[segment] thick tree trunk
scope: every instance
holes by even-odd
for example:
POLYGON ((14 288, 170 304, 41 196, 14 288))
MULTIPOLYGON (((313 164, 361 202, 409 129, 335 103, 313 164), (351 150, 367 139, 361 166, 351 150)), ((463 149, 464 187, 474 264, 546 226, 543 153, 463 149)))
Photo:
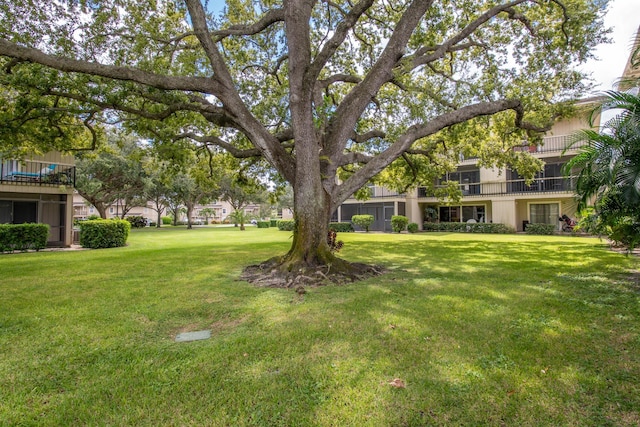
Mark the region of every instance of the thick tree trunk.
POLYGON ((330 219, 329 204, 326 195, 321 188, 310 188, 310 184, 316 184, 303 181, 295 190, 295 202, 294 215, 295 225, 292 245, 286 257, 287 262, 298 263, 302 266, 313 266, 324 265, 334 260, 335 256, 331 252, 327 243, 328 224, 330 219))

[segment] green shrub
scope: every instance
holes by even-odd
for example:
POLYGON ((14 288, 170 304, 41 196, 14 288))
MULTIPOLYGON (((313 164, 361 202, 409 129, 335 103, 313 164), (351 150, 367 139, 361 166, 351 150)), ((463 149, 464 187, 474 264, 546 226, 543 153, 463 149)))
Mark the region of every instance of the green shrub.
POLYGON ((329 230, 332 230, 336 232, 353 232, 355 231, 352 224, 349 222, 332 222, 330 223, 329 224, 329 230))
POLYGON ((125 246, 131 226, 129 222, 125 220, 94 220, 81 223, 80 240, 80 244, 84 247, 96 249, 99 248, 108 248, 125 246))
POLYGON ((391 223, 393 231, 396 232, 400 233, 400 232, 405 230, 408 224, 408 219, 406 216, 398 215, 394 215, 391 219, 391 223))
POLYGON ((277 226, 280 231, 293 231, 294 229, 294 220, 278 220, 277 222, 277 226))
POLYGON ((552 235, 556 231, 557 227, 553 224, 534 223, 526 224, 525 233, 533 235, 552 235))
POLYGON ((618 224, 611 227, 611 231, 609 237, 613 242, 625 246, 629 252, 633 251, 636 247, 640 246, 640 223, 634 222, 630 219, 626 222, 618 224))
POLYGON ((132 216, 124 218, 131 224, 132 228, 144 228, 146 225, 146 219, 142 216, 132 216))
POLYGON ((88 217, 87 216, 87 220, 98 220, 102 218, 100 216, 96 214, 93 214, 88 217))
POLYGON ((339 252, 342 248, 344 246, 344 242, 340 240, 337 240, 337 232, 333 230, 329 229, 331 230, 328 230, 327 239, 327 243, 329 247, 331 252, 339 252))
POLYGON ((277 222, 279 221, 275 219, 271 219, 270 222, 270 227, 277 227, 277 222))
POLYGON ((33 250, 38 251, 45 248, 47 243, 49 232, 49 224, 24 223, 26 224, 0 224, 0 252, 5 252, 33 250))
POLYGON ((351 218, 352 223, 368 232, 369 232, 369 228, 374 221, 374 216, 372 215, 368 215, 364 214, 366 215, 353 215, 351 218))
POLYGON ((173 223, 173 219, 171 217, 167 216, 163 216, 161 219, 162 221, 162 225, 171 225, 173 223))
POLYGON ((257 224, 257 228, 269 228, 270 226, 270 222, 268 221, 257 221, 256 226, 257 224))
POLYGON ((423 225, 423 231, 436 232, 458 232, 477 233, 500 234, 508 234, 515 233, 515 230, 511 227, 504 224, 496 223, 472 223, 450 222, 442 222, 438 223, 426 222, 423 225))
POLYGON ((411 233, 416 233, 419 229, 419 227, 417 223, 409 223, 407 226, 407 230, 411 233))

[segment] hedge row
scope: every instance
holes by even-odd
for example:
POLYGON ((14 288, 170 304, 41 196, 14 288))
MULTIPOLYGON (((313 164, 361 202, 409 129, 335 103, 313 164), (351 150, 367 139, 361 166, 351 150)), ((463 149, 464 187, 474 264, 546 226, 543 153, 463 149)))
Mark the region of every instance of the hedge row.
POLYGON ((84 247, 96 249, 99 248, 108 248, 125 246, 131 226, 129 222, 125 220, 93 220, 80 222, 80 244, 84 247))
POLYGON ((34 250, 38 251, 45 248, 47 243, 49 232, 49 224, 43 224, 27 223, 25 224, 0 224, 0 252, 7 252, 34 250))
POLYGON ((449 222, 441 222, 437 223, 425 222, 423 225, 423 230, 431 232, 456 232, 479 233, 504 234, 515 233, 515 230, 511 227, 504 224, 496 223, 471 223, 449 222))
POLYGON ((257 228, 269 228, 270 226, 270 222, 268 221, 257 221, 256 226, 257 224, 257 228))
POLYGON ((280 231, 293 231, 294 227, 294 220, 278 220, 277 222, 277 226, 280 231))
MULTIPOLYGON (((353 225, 349 222, 333 222, 329 224, 329 230, 332 230, 336 232, 353 232, 354 230, 353 225)), ((294 231, 294 220, 277 220, 277 226, 280 231, 294 231)))
POLYGON ((336 232, 353 232, 355 231, 353 226, 352 223, 348 222, 331 222, 329 225, 329 230, 332 230, 336 232))
POLYGON ((553 224, 531 223, 526 225, 525 231, 527 234, 538 235, 552 235, 557 230, 557 226, 553 224))

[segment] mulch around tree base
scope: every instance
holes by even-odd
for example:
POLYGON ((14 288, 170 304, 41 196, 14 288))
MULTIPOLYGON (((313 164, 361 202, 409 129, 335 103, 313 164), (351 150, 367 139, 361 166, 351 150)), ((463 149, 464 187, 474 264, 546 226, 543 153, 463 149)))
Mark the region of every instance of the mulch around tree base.
POLYGON ((259 264, 246 267, 240 277, 241 280, 247 281, 257 286, 264 287, 293 288, 297 290, 304 286, 311 287, 351 283, 380 275, 387 271, 382 266, 357 263, 351 263, 352 270, 346 273, 331 270, 331 266, 305 267, 296 271, 288 272, 283 272, 277 268, 277 263, 270 261, 259 264))

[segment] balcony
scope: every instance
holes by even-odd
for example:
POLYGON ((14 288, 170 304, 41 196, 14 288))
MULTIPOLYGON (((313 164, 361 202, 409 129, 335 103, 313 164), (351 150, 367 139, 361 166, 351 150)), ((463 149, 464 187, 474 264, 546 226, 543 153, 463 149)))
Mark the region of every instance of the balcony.
MULTIPOLYGON (((461 184, 460 187, 463 197, 477 197, 496 196, 516 194, 535 194, 562 193, 573 192, 575 188, 575 176, 569 177, 549 177, 536 179, 527 186, 524 179, 510 180, 501 182, 461 184)), ((418 187, 418 198, 433 198, 435 194, 429 194, 426 187, 418 187)))
MULTIPOLYGON (((550 153, 555 152, 559 153, 563 152, 572 141, 574 137, 571 135, 559 135, 555 136, 547 136, 543 138, 541 145, 534 146, 530 146, 527 142, 523 142, 524 145, 513 147, 513 150, 518 152, 543 153, 550 153)), ((574 144, 571 149, 572 151, 582 146, 586 145, 586 141, 581 141, 574 144)))
MULTIPOLYGON (((405 193, 400 193, 394 190, 391 190, 384 187, 378 186, 370 186, 367 188, 368 192, 368 198, 371 199, 377 198, 398 197, 405 197, 405 193)), ((353 198, 353 195, 350 197, 353 198)))
POLYGON ((4 160, 0 159, 0 184, 6 184, 32 186, 48 186, 53 187, 62 185, 75 187, 75 167, 73 166, 44 162, 34 161, 27 161, 23 163, 15 160, 4 160))

